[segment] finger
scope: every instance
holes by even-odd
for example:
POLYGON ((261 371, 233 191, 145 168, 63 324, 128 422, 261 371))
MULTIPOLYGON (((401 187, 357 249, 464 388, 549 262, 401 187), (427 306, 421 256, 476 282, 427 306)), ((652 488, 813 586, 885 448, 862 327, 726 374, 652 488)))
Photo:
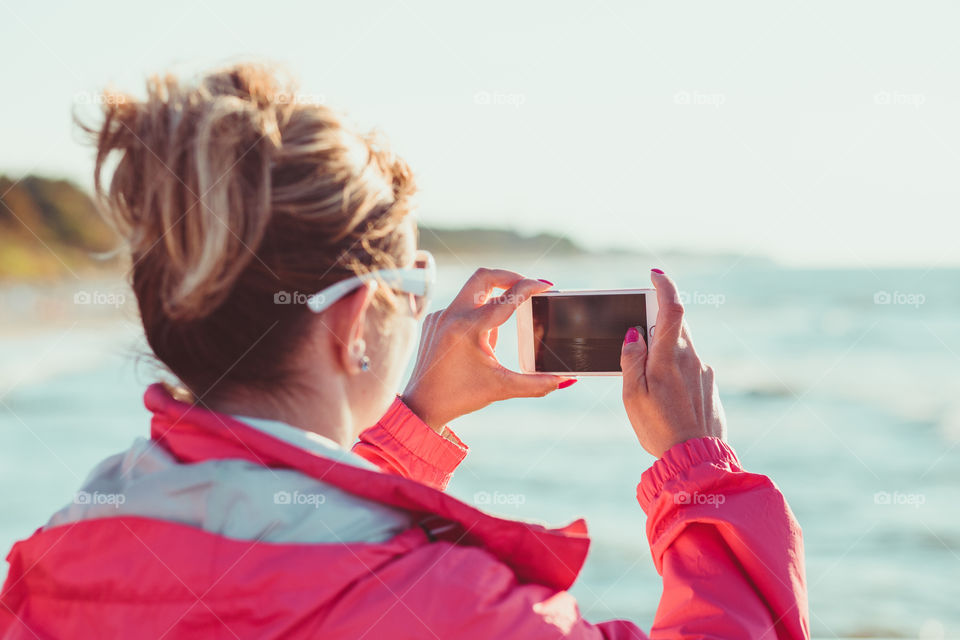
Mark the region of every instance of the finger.
POLYGON ((498 327, 493 327, 490 331, 488 341, 492 352, 495 349, 498 337, 498 327))
POLYGON ((501 371, 503 378, 503 386, 506 392, 505 397, 542 397, 555 390, 567 378, 546 374, 524 374, 504 368, 501 371))
POLYGON ((550 289, 552 285, 539 280, 529 279, 522 279, 498 297, 491 299, 477 310, 480 315, 478 316, 483 327, 499 326, 507 321, 519 305, 528 299, 531 295, 550 289))
POLYGON ((485 302, 493 288, 508 288, 524 278, 521 274, 509 270, 480 268, 469 278, 449 307, 459 310, 473 309, 485 302))
POLYGON ((641 392, 647 392, 646 371, 647 347, 642 335, 636 328, 632 328, 627 333, 622 347, 620 363, 623 374, 625 390, 632 388, 641 392))
POLYGON ((658 351, 658 345, 666 345, 662 348, 671 348, 676 344, 680 337, 682 329, 684 310, 675 284, 669 277, 662 273, 651 271, 651 279, 657 291, 658 308, 655 337, 649 349, 654 352, 658 351))

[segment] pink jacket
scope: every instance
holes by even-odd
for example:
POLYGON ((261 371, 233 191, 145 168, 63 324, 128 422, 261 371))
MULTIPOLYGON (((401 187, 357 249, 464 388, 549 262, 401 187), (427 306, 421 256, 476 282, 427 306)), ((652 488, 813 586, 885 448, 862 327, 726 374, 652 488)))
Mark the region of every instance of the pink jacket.
MULTIPOLYGON (((643 474, 636 496, 648 516, 647 534, 656 568, 663 578, 663 595, 649 637, 630 621, 586 622, 568 592, 586 557, 589 541, 582 519, 558 530, 489 515, 442 492, 466 448, 434 433, 397 400, 378 424, 363 432, 353 451, 388 473, 316 454, 232 418, 177 402, 156 384, 146 391, 145 403, 152 412, 151 444, 176 476, 199 472, 219 462, 252 477, 309 482, 325 488, 330 502, 316 507, 361 504, 340 513, 393 514, 411 524, 379 542, 343 540, 321 520, 325 542, 274 541, 267 532, 243 539, 166 518, 120 513, 112 517, 87 517, 38 529, 31 537, 15 544, 8 555, 9 573, 0 598, 0 638, 90 637, 331 638, 720 638, 809 638, 801 531, 781 493, 766 476, 745 472, 729 445, 708 437, 676 445, 643 474)), ((205 480, 200 485, 228 492, 234 488, 205 480)), ((277 499, 263 511, 284 517, 277 499)), ((244 501, 227 492, 232 510, 244 501)), ((218 531, 229 531, 233 523, 217 523, 218 531)), ((163 465, 150 460, 150 473, 163 465)))

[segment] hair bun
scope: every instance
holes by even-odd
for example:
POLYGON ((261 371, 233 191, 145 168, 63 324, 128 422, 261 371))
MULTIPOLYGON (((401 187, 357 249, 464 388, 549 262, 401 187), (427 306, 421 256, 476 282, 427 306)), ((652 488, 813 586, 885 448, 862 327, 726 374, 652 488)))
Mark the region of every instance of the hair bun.
POLYGON ((259 65, 238 65, 209 74, 189 85, 170 75, 150 77, 144 100, 116 93, 103 100, 103 123, 86 129, 94 138, 97 150, 94 180, 105 218, 128 243, 133 263, 132 282, 147 340, 156 355, 199 398, 217 384, 280 388, 287 373, 287 356, 296 349, 312 317, 304 304, 290 303, 292 295, 309 295, 341 279, 366 270, 396 266, 410 249, 409 237, 397 229, 411 208, 415 186, 409 167, 382 142, 355 132, 326 106, 298 100, 291 84, 280 83, 272 71, 259 65), (108 187, 103 186, 107 160, 119 156, 108 187))
POLYGON ((262 68, 246 65, 210 74, 197 87, 183 86, 173 75, 150 77, 145 101, 119 95, 104 101, 104 122, 98 130, 87 129, 96 135, 97 155, 94 186, 106 200, 105 217, 128 243, 134 262, 155 249, 162 249, 166 255, 156 261, 164 265, 164 276, 158 280, 159 294, 165 312, 174 319, 195 319, 207 314, 223 301, 239 274, 254 259, 270 217, 270 163, 273 152, 281 144, 276 99, 279 90, 272 75, 262 68), (114 150, 122 154, 106 193, 101 185, 106 160, 114 150))

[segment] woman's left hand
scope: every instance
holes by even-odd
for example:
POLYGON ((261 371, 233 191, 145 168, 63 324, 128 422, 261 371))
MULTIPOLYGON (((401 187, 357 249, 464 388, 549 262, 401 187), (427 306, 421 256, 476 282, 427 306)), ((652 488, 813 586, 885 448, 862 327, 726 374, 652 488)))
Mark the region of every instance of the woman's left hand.
POLYGON ((500 400, 516 397, 541 397, 556 389, 569 378, 546 374, 523 374, 508 369, 499 363, 494 352, 498 329, 530 295, 550 289, 549 283, 526 278, 512 271, 480 268, 471 276, 448 308, 426 315, 416 364, 407 387, 401 397, 404 403, 428 425, 441 434, 447 422, 500 400), (501 296, 490 297, 494 288, 507 289, 501 296))

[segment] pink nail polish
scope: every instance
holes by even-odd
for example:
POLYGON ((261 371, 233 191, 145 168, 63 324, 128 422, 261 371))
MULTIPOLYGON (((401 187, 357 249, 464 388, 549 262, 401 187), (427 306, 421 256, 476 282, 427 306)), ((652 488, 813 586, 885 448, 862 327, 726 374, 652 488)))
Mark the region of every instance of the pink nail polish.
POLYGON ((547 284, 552 286, 555 284, 545 279, 538 279, 539 281, 547 284))
POLYGON ((639 332, 636 327, 631 327, 627 330, 624 341, 625 344, 632 343, 639 341, 640 336, 639 332))
POLYGON ((663 273, 665 272, 658 268, 652 268, 651 271, 658 274, 665 274, 663 273))
POLYGON ((557 388, 560 389, 566 388, 572 385, 577 382, 577 379, 569 379, 560 383, 557 388))

